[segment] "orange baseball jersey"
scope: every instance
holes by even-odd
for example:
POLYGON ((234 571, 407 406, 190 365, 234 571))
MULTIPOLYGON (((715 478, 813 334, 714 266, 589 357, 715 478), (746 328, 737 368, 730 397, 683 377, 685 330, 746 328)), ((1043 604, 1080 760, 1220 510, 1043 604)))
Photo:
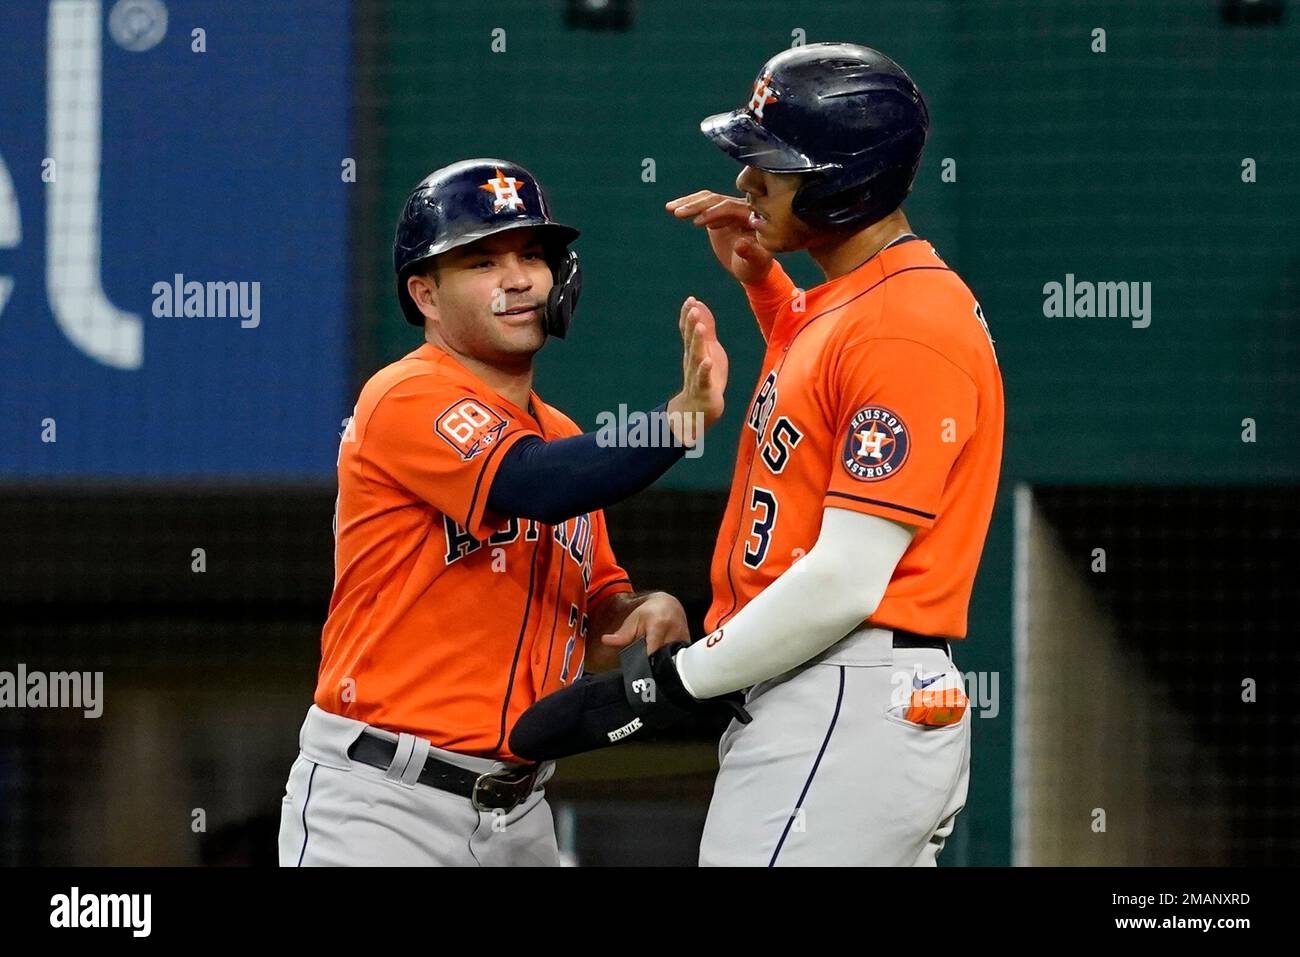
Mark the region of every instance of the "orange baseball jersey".
POLYGON ((528 412, 502 398, 447 353, 427 343, 379 372, 364 386, 340 446, 336 524, 335 583, 322 638, 322 659, 314 702, 323 709, 398 732, 408 732, 457 752, 511 759, 506 742, 515 718, 538 698, 577 678, 583 666, 588 609, 607 596, 631 589, 626 572, 616 564, 601 511, 592 512, 553 527, 525 519, 505 519, 486 511, 487 492, 507 449, 525 435, 556 439, 581 433, 573 422, 532 393, 528 412))
POLYGON ((964 284, 927 242, 914 239, 895 244, 845 275, 802 294, 777 264, 761 286, 746 289, 768 346, 759 383, 747 413, 728 503, 711 567, 713 602, 705 623, 710 632, 726 622, 816 543, 824 507, 851 508, 918 528, 870 622, 936 637, 965 637, 969 600, 998 484, 1003 432, 1003 393, 995 353, 980 307, 964 284))

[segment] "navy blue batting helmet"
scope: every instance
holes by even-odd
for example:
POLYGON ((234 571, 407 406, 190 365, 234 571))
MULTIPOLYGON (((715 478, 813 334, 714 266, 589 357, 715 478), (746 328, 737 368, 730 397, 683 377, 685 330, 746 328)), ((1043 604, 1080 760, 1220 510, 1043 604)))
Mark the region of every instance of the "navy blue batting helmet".
POLYGON ((792 201, 793 213, 808 224, 826 229, 871 224, 895 210, 910 191, 928 132, 929 113, 920 91, 900 66, 879 51, 848 43, 820 43, 796 47, 774 56, 759 71, 749 103, 742 109, 706 118, 700 129, 729 155, 747 165, 773 172, 809 174, 792 201))
POLYGON ((422 327, 424 319, 407 290, 407 279, 418 266, 449 250, 507 230, 529 227, 538 228, 555 278, 545 309, 544 327, 549 335, 565 337, 581 290, 581 271, 576 254, 567 247, 580 235, 578 230, 553 220, 548 199, 536 176, 518 164, 490 157, 460 161, 432 172, 418 184, 408 198, 396 229, 394 257, 399 303, 408 322, 422 327))

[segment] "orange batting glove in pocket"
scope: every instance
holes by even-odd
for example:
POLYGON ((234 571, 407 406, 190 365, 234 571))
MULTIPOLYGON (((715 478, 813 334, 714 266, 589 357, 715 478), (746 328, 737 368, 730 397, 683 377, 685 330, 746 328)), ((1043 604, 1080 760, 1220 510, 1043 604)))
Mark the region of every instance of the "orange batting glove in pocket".
POLYGON ((902 705, 889 709, 895 716, 911 723, 926 727, 943 727, 955 724, 961 720, 970 704, 964 689, 960 673, 950 671, 927 677, 918 672, 912 676, 910 695, 902 705))
POLYGON ((952 688, 913 690, 908 706, 903 715, 906 720, 921 725, 939 727, 954 724, 961 720, 969 704, 968 697, 960 687, 952 688))

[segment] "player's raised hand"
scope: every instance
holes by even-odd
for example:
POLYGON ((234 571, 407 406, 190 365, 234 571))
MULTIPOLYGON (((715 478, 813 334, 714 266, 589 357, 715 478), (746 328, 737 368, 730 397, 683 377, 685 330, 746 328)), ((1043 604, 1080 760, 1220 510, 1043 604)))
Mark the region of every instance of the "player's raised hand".
POLYGON ((704 190, 669 201, 665 208, 678 219, 691 221, 693 225, 706 228, 713 251, 721 264, 740 282, 751 285, 761 282, 768 272, 773 262, 773 255, 757 242, 755 231, 749 226, 751 209, 744 199, 704 190))
POLYGON ((681 391, 668 402, 669 421, 676 437, 689 447, 695 445, 702 436, 694 424, 701 419, 704 429, 710 426, 721 416, 724 409, 724 395, 729 373, 729 359, 716 334, 716 322, 708 306, 693 297, 687 297, 679 313, 679 329, 683 344, 683 383, 681 391))

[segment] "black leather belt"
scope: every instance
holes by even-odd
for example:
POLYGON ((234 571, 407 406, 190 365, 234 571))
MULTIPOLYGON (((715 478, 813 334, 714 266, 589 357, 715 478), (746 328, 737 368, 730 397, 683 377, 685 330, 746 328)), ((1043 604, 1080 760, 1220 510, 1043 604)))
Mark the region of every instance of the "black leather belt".
MULTIPOLYGON (((525 800, 534 788, 540 768, 537 764, 480 773, 444 761, 429 753, 417 779, 418 783, 437 788, 469 799, 475 808, 481 811, 502 810, 508 812, 525 800)), ((349 757, 356 761, 387 771, 396 755, 397 742, 388 740, 365 730, 348 750, 349 757)))
POLYGON ((894 630, 893 647, 906 649, 929 648, 942 651, 951 658, 951 653, 948 640, 941 638, 920 635, 902 630, 894 630))

